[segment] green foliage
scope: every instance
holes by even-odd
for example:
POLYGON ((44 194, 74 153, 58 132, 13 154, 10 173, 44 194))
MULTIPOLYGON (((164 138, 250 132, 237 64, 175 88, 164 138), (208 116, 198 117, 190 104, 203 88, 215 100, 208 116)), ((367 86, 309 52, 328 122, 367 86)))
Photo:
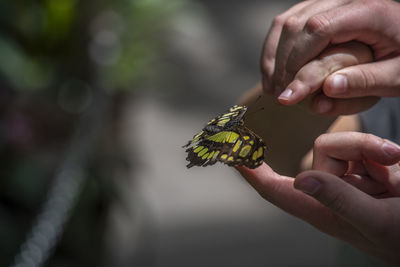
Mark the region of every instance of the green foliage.
MULTIPOLYGON (((162 31, 176 12, 185 5, 184 0, 105 0, 101 1, 53 0, 24 1, 4 0, 0 2, 0 30, 0 55, 0 79, 5 79, 12 88, 20 92, 45 89, 57 90, 58 86, 63 83, 63 79, 77 77, 65 77, 79 69, 79 64, 91 69, 84 71, 96 74, 99 83, 111 91, 132 89, 139 81, 145 77, 148 71, 155 71, 157 57, 162 46, 162 31)), ((72 76, 82 76, 78 72, 72 76)))
POLYGON ((131 88, 137 82, 145 78, 149 72, 154 72, 158 66, 157 61, 159 52, 162 48, 163 31, 177 11, 184 7, 184 2, 180 0, 165 1, 161 0, 133 0, 129 1, 122 1, 117 5, 113 6, 112 12, 119 18, 120 25, 114 31, 117 37, 116 53, 115 61, 105 64, 104 69, 103 83, 110 85, 118 89, 123 90, 131 88))
POLYGON ((47 62, 42 61, 40 62, 37 57, 32 56, 26 53, 19 45, 12 41, 0 36, 0 72, 3 77, 8 80, 8 81, 15 90, 35 90, 43 88, 49 83, 50 70, 47 62))

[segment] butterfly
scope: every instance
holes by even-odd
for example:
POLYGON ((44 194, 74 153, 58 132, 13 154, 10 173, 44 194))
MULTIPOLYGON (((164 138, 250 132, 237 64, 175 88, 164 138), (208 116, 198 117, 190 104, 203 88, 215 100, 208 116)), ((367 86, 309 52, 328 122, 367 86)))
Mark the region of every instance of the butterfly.
POLYGON ((185 145, 182 147, 187 147, 186 151, 188 154, 186 160, 189 161, 187 168, 194 166, 207 166, 215 164, 218 161, 231 166, 243 166, 253 169, 261 165, 264 159, 264 152, 266 147, 262 139, 244 125, 243 117, 247 110, 246 106, 235 105, 225 113, 209 121, 206 126, 185 145))

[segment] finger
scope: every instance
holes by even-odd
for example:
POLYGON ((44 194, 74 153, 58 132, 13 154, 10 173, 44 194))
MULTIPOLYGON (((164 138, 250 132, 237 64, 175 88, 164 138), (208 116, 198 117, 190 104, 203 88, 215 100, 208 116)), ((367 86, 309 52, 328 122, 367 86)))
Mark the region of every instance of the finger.
POLYGON ((355 114, 368 109, 374 105, 379 101, 380 97, 364 97, 348 99, 336 99, 328 97, 321 93, 320 93, 312 97, 311 101, 309 100, 305 102, 305 105, 308 105, 310 110, 314 113, 324 115, 330 116, 345 115, 355 114))
POLYGON ((342 69, 349 66, 361 64, 372 61, 373 59, 370 49, 365 45, 358 42, 349 42, 347 43, 328 48, 320 55, 318 59, 311 61, 301 68, 294 78, 293 82, 290 83, 285 91, 280 95, 278 99, 282 104, 289 105, 295 104, 302 100, 322 87, 326 78, 331 74, 338 70, 342 69))
POLYGON ((400 162, 389 167, 389 171, 390 173, 388 186, 389 185, 389 191, 395 196, 400 197, 400 162))
POLYGON ((374 96, 387 97, 400 96, 400 82, 399 78, 400 74, 400 58, 394 58, 388 60, 348 67, 340 70, 334 73, 328 78, 324 84, 323 90, 326 95, 335 98, 351 98, 367 96, 374 96))
POLYGON ((235 167, 240 173, 256 190, 259 194, 269 201, 275 204, 279 202, 286 201, 289 203, 292 201, 295 201, 299 194, 295 194, 294 196, 291 196, 291 192, 294 192, 293 187, 293 179, 288 177, 282 176, 273 171, 267 164, 263 163, 260 167, 254 169, 250 169, 242 166, 237 166, 235 167), (287 200, 284 200, 284 195, 286 196, 287 200))
POLYGON ((348 163, 348 167, 347 174, 353 174, 361 176, 365 176, 369 174, 368 173, 362 161, 349 161, 348 163))
POLYGON ((354 227, 344 221, 323 205, 313 198, 297 190, 293 187, 294 179, 289 177, 281 176, 273 171, 267 164, 263 163, 261 166, 255 169, 249 169, 245 167, 235 167, 248 182, 258 191, 260 195, 273 204, 285 211, 299 218, 308 222, 324 232, 351 242, 361 243, 365 242, 364 237, 354 230, 354 227))
POLYGON ((317 171, 305 171, 297 176, 294 183, 295 188, 310 195, 343 219, 362 231, 369 232, 373 229, 375 230, 377 226, 382 225, 382 219, 386 219, 388 216, 381 210, 385 210, 382 203, 378 200, 373 198, 347 183, 336 176, 325 172, 317 171))
POLYGON ((251 169, 240 166, 235 167, 240 173, 259 194, 268 201, 289 213, 297 217, 304 219, 308 221, 312 217, 319 217, 330 216, 321 211, 321 205, 313 199, 294 189, 293 185, 294 179, 289 177, 279 175, 272 170, 267 164, 263 163, 261 166, 255 169, 251 169))
POLYGON ((397 145, 389 141, 373 135, 355 132, 337 132, 322 135, 315 140, 313 151, 314 155, 313 162, 313 169, 328 172, 340 177, 344 175, 348 172, 348 161, 361 161, 366 158, 384 165, 391 165, 398 162, 400 159, 400 147, 397 145))
POLYGON ((304 27, 308 19, 316 14, 330 9, 336 6, 340 5, 345 1, 341 1, 314 1, 308 5, 303 6, 301 9, 296 12, 291 14, 286 20, 283 25, 282 31, 276 53, 274 80, 275 84, 280 88, 284 88, 286 85, 283 80, 285 76, 286 72, 286 66, 289 62, 287 60, 291 51, 293 47, 296 42, 297 37, 304 27))
MULTIPOLYGON (((365 164, 365 160, 360 161, 348 161, 348 168, 345 174, 341 178, 348 183, 354 186, 360 190, 368 194, 373 196, 380 195, 387 192, 387 189, 385 185, 377 180, 371 178, 369 173, 366 168, 365 164)), ((381 166, 387 168, 386 166, 380 165, 381 166)))
POLYGON ((367 44, 372 44, 372 41, 367 38, 372 35, 367 27, 372 24, 373 10, 366 5, 362 6, 357 3, 353 3, 340 6, 317 14, 309 18, 305 25, 303 31, 299 34, 287 61, 291 63, 286 65, 287 76, 285 80, 290 81, 302 66, 317 56, 330 44, 344 43, 353 40, 358 40, 367 44), (358 5, 356 9, 352 7, 358 5))
POLYGON ((264 43, 262 52, 260 66, 261 64, 262 79, 263 89, 265 93, 269 93, 273 91, 274 87, 272 81, 272 77, 274 70, 276 51, 282 30, 283 25, 287 18, 293 14, 300 10, 305 6, 309 5, 309 3, 314 1, 305 1, 293 6, 285 12, 274 18, 272 25, 269 30, 264 43))
POLYGON ((390 173, 388 167, 378 163, 370 159, 367 158, 363 160, 364 164, 365 167, 369 175, 374 179, 382 184, 387 184, 388 182, 390 173))
POLYGON ((384 194, 384 193, 388 192, 388 190, 386 186, 373 179, 372 179, 368 176, 364 176, 356 174, 345 174, 341 179, 351 185, 363 192, 367 194, 375 197, 375 196, 384 194))
POLYGON ((365 158, 365 166, 370 176, 375 180, 382 184, 387 188, 390 193, 392 197, 395 196, 400 196, 400 166, 398 163, 390 166, 384 166, 373 161, 365 158))
MULTIPOLYGON (((362 191, 370 195, 376 196, 381 195, 388 192, 387 188, 384 183, 382 183, 378 180, 372 179, 369 173, 366 168, 365 164, 365 160, 361 161, 348 161, 348 168, 345 174, 342 176, 340 178, 350 184, 362 191)), ((383 175, 386 170, 382 170, 384 171, 380 173, 383 175)), ((388 167, 381 165, 379 165, 387 169, 388 167)))

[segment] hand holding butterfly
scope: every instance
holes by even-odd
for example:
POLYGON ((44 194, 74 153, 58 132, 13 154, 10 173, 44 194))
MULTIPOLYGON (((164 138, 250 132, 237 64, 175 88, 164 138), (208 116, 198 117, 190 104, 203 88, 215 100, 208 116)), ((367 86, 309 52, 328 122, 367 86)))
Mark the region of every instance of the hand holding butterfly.
POLYGON ((325 112, 329 111, 329 106, 335 106, 337 99, 355 100, 354 105, 358 105, 367 96, 400 96, 400 37, 400 4, 396 2, 387 0, 310 0, 299 3, 280 15, 276 17, 264 43, 264 47, 261 61, 264 91, 275 91, 276 96, 281 95, 279 101, 284 104, 290 105, 298 102, 305 97, 308 84, 297 78, 300 71, 309 61, 319 56, 321 52, 333 45, 342 44, 354 40, 368 45, 373 55, 373 63, 367 63, 372 60, 363 61, 332 72, 323 84, 322 88, 325 95, 331 98, 325 98, 325 112))
POLYGON ((344 241, 357 248, 391 263, 400 264, 400 227, 400 147, 388 141, 372 135, 354 132, 342 132, 321 135, 315 142, 314 153, 313 170, 306 171, 297 175, 295 179, 277 174, 266 163, 253 170, 243 167, 235 167, 243 176, 260 194, 265 199, 287 212, 311 224, 319 230, 344 241))

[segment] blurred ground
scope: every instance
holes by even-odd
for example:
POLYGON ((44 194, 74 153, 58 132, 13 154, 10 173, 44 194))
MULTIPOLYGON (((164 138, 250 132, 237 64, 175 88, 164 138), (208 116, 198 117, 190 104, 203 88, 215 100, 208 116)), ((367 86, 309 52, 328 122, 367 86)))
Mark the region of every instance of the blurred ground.
MULTIPOLYGON (((258 63, 262 42, 273 17, 293 5, 293 1, 251 1, 196 1, 192 7, 175 18, 174 26, 166 36, 168 52, 160 63, 174 66, 155 84, 149 85, 149 89, 159 89, 155 95, 137 96, 125 112, 125 123, 129 126, 124 131, 124 139, 129 149, 134 152, 136 157, 132 159, 136 167, 129 185, 121 185, 127 205, 123 208, 116 208, 112 217, 115 226, 110 245, 119 266, 218 266, 335 266, 337 241, 317 231, 310 226, 284 213, 265 201, 231 168, 218 164, 214 167, 185 169, 185 154, 181 146, 195 134, 205 122, 236 102, 243 93, 260 80, 258 63)), ((290 119, 282 116, 281 121, 290 119)))

